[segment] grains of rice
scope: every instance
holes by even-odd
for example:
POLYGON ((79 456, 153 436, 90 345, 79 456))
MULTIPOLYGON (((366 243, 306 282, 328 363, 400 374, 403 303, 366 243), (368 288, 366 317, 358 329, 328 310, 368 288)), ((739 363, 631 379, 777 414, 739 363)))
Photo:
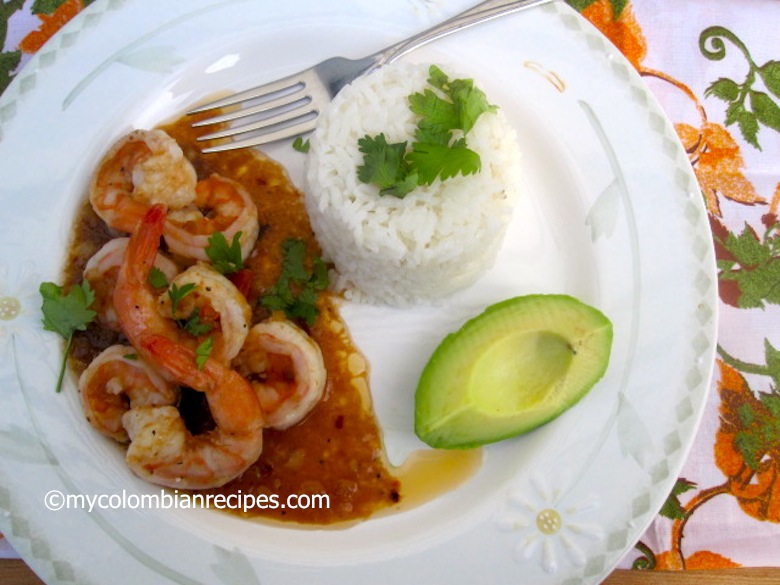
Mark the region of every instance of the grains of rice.
MULTIPOLYGON (((478 174, 456 177, 418 188, 403 198, 379 195, 377 187, 359 181, 356 168, 363 163, 363 154, 358 151, 358 140, 367 134, 373 136, 383 132, 389 143, 413 140, 416 118, 408 107, 408 96, 427 87, 429 65, 398 62, 357 80, 338 94, 327 111, 322 113, 311 142, 306 171, 305 202, 316 235, 326 258, 334 263, 336 270, 334 285, 348 296, 365 301, 402 305, 441 298, 473 284, 493 264, 520 188, 520 154, 515 132, 500 111, 482 114, 466 138, 468 147, 480 154, 482 167, 478 174)), ((441 64, 441 68, 452 79, 466 77, 441 64)))

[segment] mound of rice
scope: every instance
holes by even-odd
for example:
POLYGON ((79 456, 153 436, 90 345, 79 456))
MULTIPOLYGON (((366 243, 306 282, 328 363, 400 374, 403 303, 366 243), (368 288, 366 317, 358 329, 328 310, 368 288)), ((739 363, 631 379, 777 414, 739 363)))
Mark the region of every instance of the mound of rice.
MULTIPOLYGON (((466 138, 468 147, 480 154, 483 169, 477 174, 457 177, 420 187, 403 198, 380 196, 377 187, 359 181, 356 169, 364 162, 357 141, 367 134, 373 136, 383 132, 389 142, 413 141, 416 119, 408 105, 408 96, 427 87, 429 65, 399 62, 382 68, 344 88, 320 117, 307 159, 305 201, 313 228, 326 258, 334 263, 337 271, 334 284, 350 298, 399 305, 440 298, 471 285, 493 264, 520 188, 520 154, 515 132, 500 111, 482 114, 466 138)), ((458 73, 445 65, 440 68, 452 79, 469 77, 458 73)))

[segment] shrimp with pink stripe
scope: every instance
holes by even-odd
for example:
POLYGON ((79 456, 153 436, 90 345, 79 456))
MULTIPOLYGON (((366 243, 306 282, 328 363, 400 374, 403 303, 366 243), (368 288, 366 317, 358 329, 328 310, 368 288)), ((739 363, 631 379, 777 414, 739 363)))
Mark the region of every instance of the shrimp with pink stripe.
POLYGON ((156 205, 151 207, 130 239, 124 261, 120 269, 114 296, 114 304, 122 330, 140 356, 162 372, 171 381, 204 393, 216 426, 206 433, 194 435, 188 431, 177 408, 173 406, 142 406, 131 408, 121 418, 130 439, 125 461, 137 475, 155 484, 186 489, 218 487, 237 477, 256 461, 262 451, 264 418, 260 403, 252 386, 238 373, 217 359, 198 353, 194 339, 159 312, 157 294, 148 280, 165 226, 166 210, 164 206, 156 205))
POLYGON ((130 234, 152 205, 159 204, 165 205, 168 211, 164 237, 170 252, 185 259, 208 261, 206 250, 211 236, 220 231, 230 244, 237 237, 242 253, 242 259, 246 259, 256 243, 259 233, 259 225, 257 208, 246 189, 236 181, 214 174, 198 181, 195 169, 175 140, 163 130, 136 130, 118 140, 103 157, 90 184, 90 202, 95 213, 111 228, 130 234))
POLYGON ((259 398, 266 420, 266 426, 281 430, 288 428, 304 419, 323 396, 328 378, 320 346, 304 331, 290 321, 272 319, 257 324, 252 327, 245 343, 234 362, 236 369, 250 381, 259 398))

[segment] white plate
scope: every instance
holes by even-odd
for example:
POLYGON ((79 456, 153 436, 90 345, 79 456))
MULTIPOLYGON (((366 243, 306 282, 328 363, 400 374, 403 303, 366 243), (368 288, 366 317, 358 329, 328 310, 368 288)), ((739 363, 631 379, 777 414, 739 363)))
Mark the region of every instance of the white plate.
MULTIPOLYGON (((467 7, 469 2, 342 0, 127 2, 109 0, 91 5, 37 54, 0 100, 0 156, 4 228, 0 233, 0 305, 7 309, 0 324, 0 387, 4 392, 0 417, 0 529, 37 572, 50 583, 451 583, 597 583, 634 544, 667 497, 692 442, 709 386, 716 331, 716 291, 711 240, 699 189, 672 127, 631 66, 596 30, 562 2, 496 21, 428 46, 409 58, 453 63, 474 75, 519 131, 528 187, 496 266, 475 286, 436 307, 395 310, 350 305, 344 310, 358 343, 371 362, 375 406, 394 460, 419 446, 411 431, 414 383, 427 356, 443 335, 491 302, 514 295, 535 292, 566 292, 600 308, 615 322, 614 351, 606 376, 580 404, 535 433, 486 448, 482 468, 459 488, 423 506, 340 530, 276 528, 208 510, 46 509, 43 497, 52 490, 89 496, 154 493, 126 469, 119 450, 96 437, 83 420, 71 380, 60 396, 52 392, 62 348, 58 338, 40 328, 38 283, 59 278, 73 214, 97 157, 112 140, 134 127, 151 127, 215 91, 242 88, 286 74, 332 55, 363 56, 467 7)), ((269 149, 300 183, 302 156, 286 144, 269 149)))

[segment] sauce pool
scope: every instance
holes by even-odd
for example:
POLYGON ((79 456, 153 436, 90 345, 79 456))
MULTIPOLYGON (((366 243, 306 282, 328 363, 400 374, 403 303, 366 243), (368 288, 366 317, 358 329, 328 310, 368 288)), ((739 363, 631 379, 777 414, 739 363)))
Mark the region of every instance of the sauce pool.
MULTIPOLYGON (((300 323, 320 346, 329 376, 324 397, 303 421, 284 431, 265 429, 262 455, 243 475, 222 487, 204 491, 215 494, 253 494, 259 502, 276 501, 285 504, 290 496, 306 503, 306 496, 318 496, 310 501, 327 502, 327 506, 302 507, 261 505, 242 511, 230 511, 241 516, 315 525, 345 525, 378 513, 409 509, 459 485, 480 467, 481 451, 423 451, 413 454, 402 467, 392 468, 385 457, 381 432, 372 409, 369 386, 369 365, 352 340, 338 310, 339 299, 325 291, 318 300, 319 315, 311 328, 300 323)), ((261 236, 246 263, 253 276, 248 299, 253 308, 253 323, 267 318, 270 313, 257 302, 274 284, 281 273, 283 242, 291 237, 305 242, 309 262, 321 254, 309 222, 302 196, 289 179, 283 167, 270 159, 243 149, 205 156, 200 152, 189 117, 166 125, 161 127, 178 142, 202 179, 215 172, 239 182, 246 188, 258 208, 261 236)), ((66 269, 66 287, 79 282, 86 261, 109 239, 117 236, 94 214, 87 199, 78 216, 66 269)), ((77 375, 107 346, 124 341, 121 335, 94 323, 84 332, 77 332, 70 355, 70 364, 77 375)), ((180 409, 193 430, 209 417, 202 394, 186 391, 180 409)))

